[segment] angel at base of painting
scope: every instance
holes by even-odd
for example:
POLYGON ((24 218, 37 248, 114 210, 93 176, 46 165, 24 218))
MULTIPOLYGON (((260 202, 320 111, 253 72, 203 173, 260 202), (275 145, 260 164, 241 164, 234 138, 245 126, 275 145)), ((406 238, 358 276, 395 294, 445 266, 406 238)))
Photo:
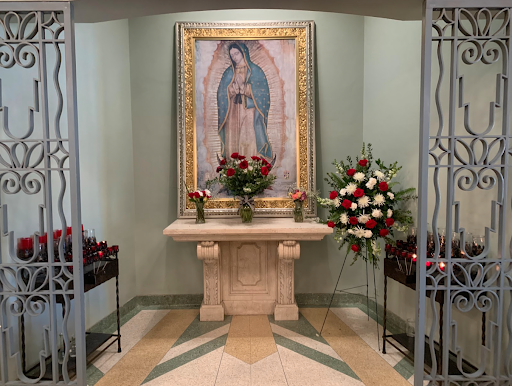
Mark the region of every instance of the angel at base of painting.
POLYGON ((223 158, 229 157, 234 152, 249 156, 256 155, 269 159, 272 157, 272 151, 267 132, 268 113, 270 108, 270 98, 268 82, 264 73, 260 67, 251 62, 247 45, 240 43, 232 43, 229 48, 231 64, 224 72, 217 91, 217 98, 219 125, 219 135, 222 147, 221 154, 223 158))

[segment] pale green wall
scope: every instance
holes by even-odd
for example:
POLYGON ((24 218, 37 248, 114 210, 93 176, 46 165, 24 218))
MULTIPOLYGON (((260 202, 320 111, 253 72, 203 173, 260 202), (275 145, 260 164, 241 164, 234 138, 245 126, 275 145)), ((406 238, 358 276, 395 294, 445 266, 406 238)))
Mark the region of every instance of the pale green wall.
MULTIPOLYGON (((322 180, 333 159, 349 154, 356 155, 360 148, 363 136, 363 17, 316 12, 262 10, 245 10, 241 11, 219 11, 164 15, 130 19, 130 52, 136 212, 137 295, 202 293, 202 264, 196 257, 195 243, 177 243, 162 235, 162 230, 176 219, 177 195, 176 90, 174 30, 176 21, 263 20, 314 20, 316 24, 316 114, 317 185, 324 193, 328 189, 322 180)), ((331 292, 341 265, 341 254, 331 237, 321 242, 307 242, 302 244, 301 258, 296 264, 296 292, 331 292)), ((362 270, 353 270, 347 279, 351 283, 364 277, 362 270)))
MULTIPOLYGON (((106 240, 110 243, 120 245, 120 299, 122 305, 136 295, 134 237, 135 210, 131 102, 128 20, 91 24, 80 24, 76 25, 78 114, 81 166, 82 218, 85 227, 95 228, 97 237, 106 240)), ((113 280, 86 294, 86 326, 90 327, 115 309, 115 281, 113 280)))

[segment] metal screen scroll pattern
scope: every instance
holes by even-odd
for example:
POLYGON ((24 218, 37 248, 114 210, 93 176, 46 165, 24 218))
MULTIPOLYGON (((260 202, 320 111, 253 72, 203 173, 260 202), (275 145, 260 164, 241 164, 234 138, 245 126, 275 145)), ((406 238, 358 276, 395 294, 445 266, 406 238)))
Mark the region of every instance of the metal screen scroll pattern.
POLYGON ((506 221, 511 215, 507 184, 512 150, 510 146, 511 48, 511 4, 505 1, 427 1, 424 15, 420 154, 419 209, 419 255, 432 265, 420 264, 417 279, 418 313, 415 355, 415 385, 452 385, 466 386, 487 385, 512 385, 511 355, 512 351, 512 308, 510 297, 512 278, 511 240, 506 239, 506 221), (487 68, 500 65, 495 81, 485 86, 492 90, 493 100, 479 108, 487 112, 485 125, 477 125, 471 112, 476 106, 469 101, 467 78, 465 74, 469 67, 478 65, 487 68), (487 200, 481 204, 488 206, 490 216, 479 219, 485 238, 484 248, 476 254, 466 246, 467 226, 462 219, 465 211, 472 211, 466 203, 457 199, 459 194, 477 194, 488 190, 487 200), (482 333, 473 337, 464 336, 458 314, 483 316, 471 319, 470 323, 482 323, 482 333), (452 232, 459 237, 462 253, 452 257, 452 232), (438 227, 446 228, 446 246, 443 255, 438 227), (444 308, 436 308, 435 295, 441 291, 444 298, 444 308), (465 363, 462 359, 468 359, 468 345, 479 359, 465 363), (426 206, 429 187, 435 198, 433 207, 426 206), (426 356, 432 357, 432 367, 425 372, 424 363, 426 356), (434 254, 427 254, 427 242, 434 245, 434 254), (427 237, 427 223, 431 223, 432 237, 427 237), (427 324, 427 308, 432 321, 427 324), (457 366, 449 367, 450 358, 457 366), (441 351, 437 356, 434 347, 441 351), (478 7, 487 4, 488 8, 478 7))
POLYGON ((39 195, 44 198, 33 211, 34 218, 38 219, 39 228, 34 241, 34 255, 26 260, 16 256, 15 239, 25 235, 16 235, 9 229, 9 219, 15 216, 4 201, 0 200, 1 222, 1 243, 8 243, 8 256, 0 255, 0 384, 18 385, 43 383, 48 385, 65 384, 85 385, 85 335, 83 288, 82 246, 80 210, 74 43, 74 30, 71 4, 66 2, 21 3, 0 3, 0 67, 4 69, 22 68, 36 70, 38 75, 32 82, 33 104, 26 107, 28 117, 23 135, 15 135, 10 128, 9 106, 3 104, 2 96, 5 91, 0 85, 0 127, 7 139, 0 141, 0 173, 1 197, 13 195, 39 195), (35 317, 44 313, 48 315, 47 321, 38 333, 43 348, 38 352, 39 364, 31 374, 23 369, 21 347, 17 326, 21 317, 35 317), (73 226, 73 263, 65 261, 63 236, 58 246, 58 256, 54 261, 53 228, 65 229, 69 225, 73 226), (72 381, 68 369, 70 342, 69 329, 75 330, 76 338, 76 376, 72 381), (48 261, 38 258, 38 236, 48 232, 48 261), (58 331, 63 333, 65 350, 63 360, 58 358, 58 331), (75 303, 74 325, 70 326, 71 294, 75 303), (49 92, 56 96, 55 109, 49 110, 49 92), (35 123, 39 118, 43 136, 37 139, 35 123), (50 380, 43 380, 47 364, 51 360, 50 380), (64 209, 64 198, 67 193, 70 197, 70 212, 64 209), (56 297, 62 298, 65 306, 62 313, 56 297), (58 178, 59 192, 52 190, 52 185, 58 178), (59 76, 61 68, 65 75, 65 83, 59 76), (68 118, 63 124, 63 114, 68 118))

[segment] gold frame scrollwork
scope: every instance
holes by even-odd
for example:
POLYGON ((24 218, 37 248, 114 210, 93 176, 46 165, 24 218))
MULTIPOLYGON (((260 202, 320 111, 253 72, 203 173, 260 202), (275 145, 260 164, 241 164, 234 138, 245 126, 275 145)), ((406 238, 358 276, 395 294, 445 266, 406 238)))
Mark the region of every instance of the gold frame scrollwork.
MULTIPOLYGON (((196 181, 195 121, 194 96, 194 44, 196 39, 240 40, 259 39, 295 39, 297 56, 297 141, 298 177, 300 186, 311 191, 315 190, 315 143, 314 130, 315 116, 314 101, 315 97, 314 78, 314 21, 293 21, 287 22, 274 21, 270 22, 230 22, 216 23, 176 22, 176 36, 178 103, 177 129, 178 141, 178 218, 195 217, 195 207, 187 199, 185 186, 195 187, 196 181)), ((293 202, 286 198, 256 198, 256 216, 292 217, 293 202)), ((238 200, 214 199, 207 203, 205 210, 208 216, 235 216, 238 208, 238 200)), ((304 207, 306 216, 316 216, 316 206, 314 198, 310 198, 304 207)))

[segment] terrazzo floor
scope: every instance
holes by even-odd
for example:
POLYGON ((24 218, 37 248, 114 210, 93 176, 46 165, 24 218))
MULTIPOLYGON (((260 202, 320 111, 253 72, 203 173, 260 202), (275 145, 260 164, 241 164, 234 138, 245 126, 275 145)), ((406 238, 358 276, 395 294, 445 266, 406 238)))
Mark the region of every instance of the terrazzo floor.
MULTIPOLYGON (((275 321, 273 317, 268 315, 226 317, 223 322, 199 322, 198 309, 164 310, 141 309, 124 318, 121 329, 122 341, 122 353, 117 353, 116 347, 111 347, 88 367, 88 386, 162 386, 166 385, 181 386, 287 386, 335 386, 343 385, 392 386, 409 385, 413 383, 413 364, 395 349, 388 347, 385 355, 379 352, 377 340, 377 323, 359 308, 331 308, 321 337, 318 333, 328 309, 323 308, 302 308, 299 321, 275 321)), ((381 326, 378 335, 382 335, 381 326)))

